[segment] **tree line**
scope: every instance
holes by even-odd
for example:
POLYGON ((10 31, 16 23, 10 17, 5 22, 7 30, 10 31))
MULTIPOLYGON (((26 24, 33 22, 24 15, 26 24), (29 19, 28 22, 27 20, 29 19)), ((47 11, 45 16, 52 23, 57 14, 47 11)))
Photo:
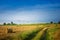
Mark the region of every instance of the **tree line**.
POLYGON ((4 21, 3 25, 16 25, 16 24, 12 22, 10 23, 5 23, 4 21))
MULTIPOLYGON (((10 23, 3 23, 3 25, 16 25, 16 24, 12 22, 10 23)), ((50 23, 51 24, 57 24, 52 21, 50 23)), ((58 21, 58 24, 60 24, 60 21, 58 21)))
MULTIPOLYGON (((53 20, 52 22, 51 20, 50 24, 54 24, 53 20)), ((57 24, 60 24, 60 22, 59 20, 57 24)), ((55 22, 55 24, 56 24, 56 23, 55 22)))

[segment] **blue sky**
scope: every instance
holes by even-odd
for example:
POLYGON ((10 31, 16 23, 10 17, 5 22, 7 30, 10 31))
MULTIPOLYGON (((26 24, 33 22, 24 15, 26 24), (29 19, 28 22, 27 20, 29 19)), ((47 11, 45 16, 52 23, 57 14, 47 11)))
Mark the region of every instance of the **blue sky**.
POLYGON ((15 23, 35 23, 46 22, 50 22, 51 21, 56 22, 60 21, 60 0, 0 0, 0 23, 4 23, 4 22, 8 23, 12 21, 15 23))

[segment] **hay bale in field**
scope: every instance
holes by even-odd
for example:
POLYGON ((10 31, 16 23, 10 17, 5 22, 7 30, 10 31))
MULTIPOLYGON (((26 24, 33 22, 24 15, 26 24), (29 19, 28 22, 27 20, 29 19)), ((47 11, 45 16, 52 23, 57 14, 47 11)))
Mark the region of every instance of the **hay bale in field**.
POLYGON ((8 33, 13 33, 13 30, 11 29, 7 29, 8 33))

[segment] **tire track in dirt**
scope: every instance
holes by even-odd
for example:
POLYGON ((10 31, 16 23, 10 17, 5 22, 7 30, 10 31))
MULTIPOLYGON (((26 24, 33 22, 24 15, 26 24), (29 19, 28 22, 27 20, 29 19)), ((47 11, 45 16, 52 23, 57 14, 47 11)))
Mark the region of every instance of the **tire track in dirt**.
POLYGON ((41 31, 36 34, 36 36, 31 40, 46 40, 46 33, 48 28, 47 27, 41 30, 41 31))
POLYGON ((38 31, 34 32, 29 35, 28 36, 28 37, 23 40, 30 40, 34 38, 38 32, 42 30, 43 28, 39 29, 38 31))
POLYGON ((49 29, 45 29, 40 39, 41 40, 47 40, 46 35, 47 37, 47 30, 49 29))

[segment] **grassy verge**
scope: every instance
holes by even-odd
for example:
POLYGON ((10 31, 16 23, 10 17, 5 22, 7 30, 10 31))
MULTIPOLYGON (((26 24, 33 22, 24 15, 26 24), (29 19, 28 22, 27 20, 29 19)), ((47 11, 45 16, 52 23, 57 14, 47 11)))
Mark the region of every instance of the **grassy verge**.
POLYGON ((35 37, 37 33, 41 30, 43 29, 41 28, 37 28, 37 29, 29 31, 22 32, 19 36, 22 40, 30 40, 34 37, 35 37))
POLYGON ((58 29, 57 25, 55 25, 55 26, 48 29, 46 34, 47 36, 46 35, 46 40, 54 40, 54 34, 58 29))

